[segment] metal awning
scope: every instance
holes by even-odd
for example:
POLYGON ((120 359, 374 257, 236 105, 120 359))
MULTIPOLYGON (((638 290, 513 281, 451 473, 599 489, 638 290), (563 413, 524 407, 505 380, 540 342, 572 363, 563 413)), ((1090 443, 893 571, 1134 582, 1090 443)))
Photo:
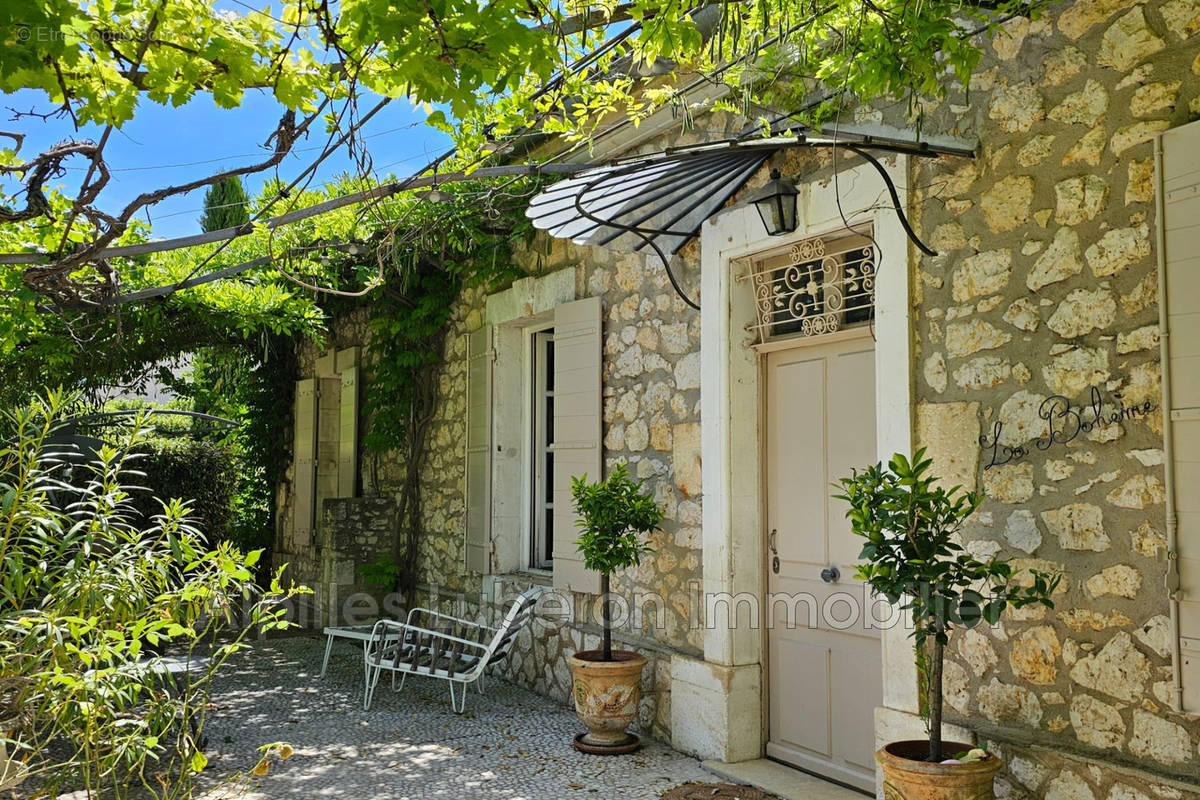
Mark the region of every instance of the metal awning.
POLYGON ((747 182, 777 148, 725 148, 719 151, 671 154, 598 168, 555 184, 534 197, 526 212, 536 228, 546 230, 551 236, 569 239, 578 244, 603 246, 617 251, 636 252, 650 246, 667 258, 675 253, 747 182))
POLYGON ((842 129, 833 136, 806 131, 762 138, 739 137, 712 143, 669 149, 660 153, 635 156, 592 169, 548 187, 532 199, 526 213, 535 227, 579 244, 601 246, 618 251, 637 252, 649 248, 657 253, 679 295, 693 307, 700 307, 681 291, 670 267, 670 259, 698 232, 705 221, 720 211, 770 157, 788 147, 842 148, 864 159, 882 176, 904 230, 919 248, 933 256, 937 253, 921 242, 910 226, 889 173, 868 150, 932 157, 947 155, 973 157, 975 147, 953 140, 934 143, 897 135, 890 128, 884 133, 842 129))

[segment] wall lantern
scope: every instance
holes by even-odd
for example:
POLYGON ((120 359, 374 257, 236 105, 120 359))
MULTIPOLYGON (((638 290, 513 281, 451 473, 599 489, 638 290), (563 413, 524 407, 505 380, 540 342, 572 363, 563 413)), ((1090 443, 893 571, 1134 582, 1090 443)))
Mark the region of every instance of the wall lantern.
POLYGON ((771 169, 770 180, 762 187, 751 193, 747 198, 756 208, 762 220, 768 235, 775 236, 795 232, 797 225, 797 200, 798 190, 792 181, 782 177, 778 169, 771 169))

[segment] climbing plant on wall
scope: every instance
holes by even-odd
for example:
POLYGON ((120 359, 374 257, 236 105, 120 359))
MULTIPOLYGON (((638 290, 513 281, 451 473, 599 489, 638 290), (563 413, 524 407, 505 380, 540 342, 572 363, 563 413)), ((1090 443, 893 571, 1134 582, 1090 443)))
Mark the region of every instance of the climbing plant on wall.
POLYGON ((378 244, 377 257, 392 264, 381 287, 370 294, 371 345, 368 360, 370 367, 363 405, 370 422, 363 444, 376 453, 392 451, 402 455, 403 471, 391 558, 398 567, 398 589, 408 597, 416 586, 421 518, 420 476, 437 399, 438 380, 455 301, 464 289, 481 286, 490 291, 520 275, 511 258, 512 243, 533 232, 523 213, 523 198, 536 189, 534 181, 522 181, 501 189, 481 183, 461 183, 445 193, 446 202, 413 204, 405 228, 378 244))
MULTIPOLYGON (((15 389, 51 382, 87 392, 118 386, 134 389, 154 377, 191 400, 194 409, 241 421, 236 437, 249 473, 233 519, 231 537, 245 546, 268 546, 274 526, 274 493, 290 462, 291 418, 298 342, 323 340, 330 317, 366 306, 374 335, 364 401, 368 426, 364 444, 373 451, 400 451, 407 466, 421 463, 425 433, 436 394, 435 368, 443 354, 446 330, 458 293, 473 285, 496 286, 516 276, 510 259, 511 243, 531 230, 523 215, 524 201, 539 185, 533 178, 502 182, 475 180, 442 188, 439 203, 408 194, 371 208, 349 207, 276 232, 261 230, 228 246, 213 258, 212 267, 264 257, 273 263, 239 280, 208 284, 110 310, 62 309, 47 314, 34 293, 18 285, 0 300, 0 345, 9 356, 0 361, 0 403, 16 403, 15 389), (191 368, 182 376, 164 366, 180 354, 192 354, 191 368), (324 244, 358 242, 353 252, 324 244)), ((126 265, 130 291, 187 279, 197 260, 217 249, 211 246, 149 256, 126 265)), ((407 498, 397 532, 396 559, 405 559, 404 583, 415 581, 415 541, 420 513, 415 470, 409 470, 402 496, 407 498)), ((41 222, 0 226, 0 238, 9 243, 41 232, 41 222)), ((344 181, 297 197, 299 205, 319 202, 346 189, 344 181)), ((145 231, 133 230, 125 238, 134 242, 145 231)), ((277 188, 269 185, 251 208, 277 188)))

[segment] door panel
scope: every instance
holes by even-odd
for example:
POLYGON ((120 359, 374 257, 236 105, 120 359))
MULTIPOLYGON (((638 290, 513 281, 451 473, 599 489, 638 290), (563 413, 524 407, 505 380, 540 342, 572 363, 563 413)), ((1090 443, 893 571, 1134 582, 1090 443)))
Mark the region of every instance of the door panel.
POLYGON ((837 479, 876 461, 875 430, 874 348, 868 348, 841 354, 828 360, 829 379, 826 385, 828 394, 828 421, 826 429, 830 441, 823 492, 828 530, 827 542, 831 552, 830 562, 841 565, 855 564, 862 542, 851 533, 849 521, 845 517, 846 503, 833 497, 837 491, 830 487, 837 479))
POLYGON ((860 545, 844 516, 845 502, 833 499, 835 479, 878 460, 875 450, 874 352, 871 340, 865 338, 824 344, 817 343, 769 354, 766 361, 766 485, 768 588, 769 755, 839 781, 870 790, 874 785, 873 710, 882 703, 880 638, 865 607, 869 596, 853 575, 860 545), (840 571, 840 578, 826 581, 820 573, 831 566, 840 571))
MULTIPOLYGON (((770 517, 774 519, 805 520, 820 525, 825 512, 824 493, 824 438, 812 434, 825 428, 824 398, 810 389, 825 383, 825 363, 822 358, 788 363, 776 369, 774 391, 787 401, 768 405, 768 429, 771 442, 768 447, 769 470, 788 472, 788 492, 769 492, 770 517), (813 449, 802 458, 792 448, 797 442, 804 442, 813 449)), ((818 536, 776 536, 776 543, 781 559, 788 562, 819 563, 826 560, 825 540, 818 536)))
POLYGON ((813 753, 832 756, 832 742, 828 726, 821 724, 807 724, 807 720, 824 720, 829 718, 830 702, 829 694, 813 689, 829 685, 830 676, 829 649, 819 644, 793 640, 780 642, 773 651, 776 655, 771 666, 773 671, 780 671, 790 677, 779 685, 779 703, 791 711, 779 719, 779 733, 781 739, 813 753))

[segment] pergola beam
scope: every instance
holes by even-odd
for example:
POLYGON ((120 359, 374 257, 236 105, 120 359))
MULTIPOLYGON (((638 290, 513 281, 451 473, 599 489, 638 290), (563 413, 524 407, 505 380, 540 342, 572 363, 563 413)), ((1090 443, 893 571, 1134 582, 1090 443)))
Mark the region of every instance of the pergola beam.
MULTIPOLYGON (((482 178, 550 174, 570 174, 593 168, 589 165, 562 164, 490 166, 468 172, 456 172, 408 178, 334 198, 260 222, 270 229, 278 228, 354 204, 388 198, 403 191, 482 178)), ((95 259, 106 259, 138 256, 233 240, 252 233, 256 226, 244 225, 188 236, 129 245, 109 247, 96 254, 95 259)), ((50 255, 39 253, 2 253, 0 257, 0 265, 29 265, 49 262, 50 255)))

